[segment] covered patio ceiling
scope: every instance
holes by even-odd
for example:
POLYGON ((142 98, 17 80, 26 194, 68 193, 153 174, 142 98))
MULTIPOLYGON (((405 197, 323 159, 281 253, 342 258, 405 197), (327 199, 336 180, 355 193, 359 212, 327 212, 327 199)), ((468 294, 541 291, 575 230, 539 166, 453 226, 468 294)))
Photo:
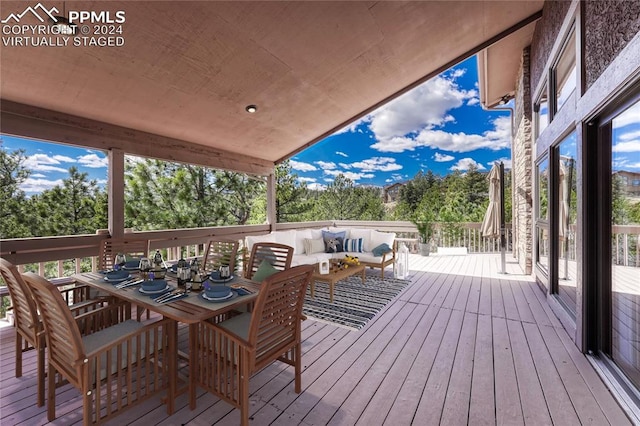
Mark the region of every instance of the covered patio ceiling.
MULTIPOLYGON (((2 113, 1 132, 104 149, 117 148, 129 153, 197 163, 259 174, 413 87, 538 18, 544 1, 476 1, 212 2, 167 1, 157 2, 46 2, 45 7, 72 10, 125 12, 126 20, 122 25, 123 47, 76 46, 56 47, 1 46, 0 96, 2 113), (258 106, 258 113, 248 114, 244 108, 252 103, 258 106)), ((2 20, 35 2, 2 2, 0 9, 2 20)), ((39 24, 34 16, 27 14, 20 23, 39 24)))

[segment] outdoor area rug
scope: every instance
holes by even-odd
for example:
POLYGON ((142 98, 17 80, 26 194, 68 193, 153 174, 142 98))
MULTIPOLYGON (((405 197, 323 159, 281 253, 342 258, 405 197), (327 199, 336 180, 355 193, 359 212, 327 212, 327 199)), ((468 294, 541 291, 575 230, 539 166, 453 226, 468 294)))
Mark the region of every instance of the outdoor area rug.
POLYGON ((339 281, 334 288, 334 303, 329 303, 329 285, 322 282, 315 282, 315 298, 310 297, 310 286, 308 288, 303 309, 303 313, 311 318, 332 323, 356 330, 362 328, 371 319, 406 286, 410 283, 410 281, 390 278, 381 278, 377 276, 367 276, 363 285, 360 276, 355 276, 339 281))

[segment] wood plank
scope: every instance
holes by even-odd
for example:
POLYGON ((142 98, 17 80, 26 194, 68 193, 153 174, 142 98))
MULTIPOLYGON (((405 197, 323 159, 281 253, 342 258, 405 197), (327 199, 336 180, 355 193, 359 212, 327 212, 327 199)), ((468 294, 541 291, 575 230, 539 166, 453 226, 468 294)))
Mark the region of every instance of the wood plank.
POLYGON ((580 422, 573 405, 567 393, 563 382, 556 369, 551 356, 547 349, 545 342, 539 328, 550 327, 545 325, 538 326, 534 324, 522 323, 536 369, 545 397, 548 409, 552 420, 554 424, 569 425, 578 425, 580 422))
POLYGON ((366 407, 355 424, 366 425, 370 425, 378 423, 387 416, 393 404, 394 400, 393 396, 397 395, 408 377, 413 363, 423 349, 425 351, 425 335, 428 335, 433 326, 437 315, 439 311, 437 307, 430 306, 418 325, 417 329, 403 348, 401 353, 379 387, 371 398, 366 407))
POLYGON ((399 392, 395 395, 393 404, 389 412, 384 420, 385 425, 411 424, 421 396, 429 375, 432 370, 437 353, 445 332, 446 326, 449 321, 452 311, 440 308, 433 326, 427 335, 425 341, 412 366, 408 375, 399 392))
POLYGON ((495 382, 494 359, 493 354, 493 335, 492 318, 488 315, 478 315, 477 324, 471 394, 471 398, 469 412, 469 425, 496 425, 495 408, 495 394, 494 392, 495 382))
POLYGON ((496 418, 498 424, 507 424, 511 425, 524 424, 524 421, 518 387, 511 345, 509 338, 506 319, 493 317, 493 325, 494 343, 493 348, 495 365, 497 366, 495 378, 496 418))
POLYGON ((459 340, 464 317, 464 313, 460 311, 452 311, 443 339, 438 349, 438 353, 423 392, 413 420, 416 424, 435 424, 440 422, 440 421, 454 362, 455 355, 459 340))
POLYGON ((464 320, 456 353, 454 363, 443 409, 442 416, 440 423, 445 425, 462 424, 467 424, 469 415, 469 405, 471 394, 471 381, 473 374, 473 365, 475 349, 475 340, 478 318, 477 314, 465 313, 464 320))
POLYGON ((551 420, 544 396, 531 354, 530 349, 523 330, 521 322, 508 320, 507 324, 509 336, 512 347, 514 363, 516 374, 518 387, 524 420, 526 424, 544 425, 551 424, 551 420))

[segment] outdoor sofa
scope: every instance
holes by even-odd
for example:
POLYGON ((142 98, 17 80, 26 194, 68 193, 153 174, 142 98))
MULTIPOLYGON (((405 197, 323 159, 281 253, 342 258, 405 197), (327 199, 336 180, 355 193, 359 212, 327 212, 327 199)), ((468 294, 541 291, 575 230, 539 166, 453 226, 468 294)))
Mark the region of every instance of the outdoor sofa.
POLYGON ((300 229, 280 231, 276 231, 269 234, 246 237, 246 248, 249 253, 256 242, 272 242, 287 245, 293 248, 292 266, 308 264, 317 264, 322 261, 332 259, 343 259, 346 255, 358 257, 361 264, 374 268, 381 268, 381 277, 384 277, 384 268, 395 263, 395 253, 394 242, 396 234, 368 229, 356 228, 340 228, 331 227, 320 229, 300 229), (337 248, 334 244, 341 235, 342 239, 337 248))

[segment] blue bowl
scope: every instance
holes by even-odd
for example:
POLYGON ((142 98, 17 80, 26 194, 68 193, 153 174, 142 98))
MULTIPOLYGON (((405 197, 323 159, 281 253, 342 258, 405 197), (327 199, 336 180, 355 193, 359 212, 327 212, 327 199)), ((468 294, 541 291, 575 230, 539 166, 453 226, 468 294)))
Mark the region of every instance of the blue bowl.
POLYGON ((123 270, 119 270, 117 271, 111 271, 106 274, 106 279, 111 281, 116 280, 125 279, 130 276, 130 275, 129 271, 123 270))
POLYGON ((167 283, 165 280, 159 279, 157 280, 147 281, 143 282, 141 286, 144 291, 157 291, 166 288, 167 283))
POLYGON ((214 298, 219 298, 227 296, 231 291, 229 287, 222 285, 209 284, 209 289, 205 289, 205 293, 207 297, 214 298))

